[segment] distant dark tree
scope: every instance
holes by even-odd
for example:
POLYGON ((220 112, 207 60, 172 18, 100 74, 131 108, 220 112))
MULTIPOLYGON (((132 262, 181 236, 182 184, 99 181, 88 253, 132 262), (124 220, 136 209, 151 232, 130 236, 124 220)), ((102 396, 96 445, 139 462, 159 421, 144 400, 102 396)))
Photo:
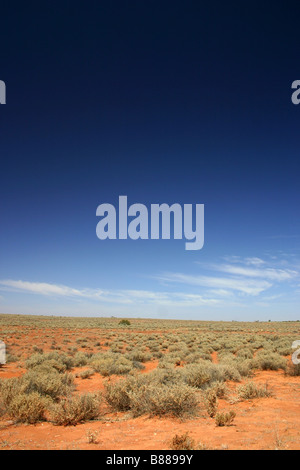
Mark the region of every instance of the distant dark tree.
POLYGON ((125 319, 122 319, 119 323, 119 325, 126 326, 127 326, 131 325, 130 321, 125 319))

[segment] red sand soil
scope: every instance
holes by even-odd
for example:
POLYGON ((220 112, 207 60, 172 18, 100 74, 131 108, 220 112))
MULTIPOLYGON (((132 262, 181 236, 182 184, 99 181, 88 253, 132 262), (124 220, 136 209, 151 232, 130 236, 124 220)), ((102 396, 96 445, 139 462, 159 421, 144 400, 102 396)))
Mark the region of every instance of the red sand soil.
MULTIPOLYGON (((300 377, 286 377, 282 371, 255 372, 254 381, 261 386, 267 384, 273 393, 272 397, 241 401, 237 400, 236 387, 241 384, 229 383, 230 396, 228 400, 219 399, 219 407, 221 411, 235 410, 236 416, 232 426, 217 427, 214 420, 203 410, 199 410, 199 415, 193 419, 181 420, 173 418, 141 417, 133 418, 127 413, 112 413, 104 404, 100 420, 68 427, 56 426, 48 422, 33 425, 15 424, 4 416, 0 417, 0 450, 15 449, 55 449, 136 450, 170 450, 170 441, 177 434, 189 433, 190 437, 195 440, 196 444, 200 443, 212 449, 273 449, 300 450, 300 377), (95 443, 89 443, 88 434, 93 434, 95 443)), ((77 375, 88 367, 76 368, 71 372, 75 375, 76 393, 94 392, 103 391, 105 381, 109 380, 96 373, 86 380, 77 375)), ((0 379, 19 376, 26 371, 15 363, 10 363, 0 369, 0 379)), ((143 373, 147 373, 156 368, 158 361, 146 363, 143 373)), ((33 337, 28 334, 22 338, 22 346, 33 344, 33 337)), ((55 338, 58 344, 63 338, 65 331, 56 331, 55 338)), ((111 381, 123 379, 118 377, 110 377, 111 381)), ((217 355, 213 354, 213 362, 217 362, 217 355)), ((34 337, 38 337, 40 333, 34 330, 34 337)), ((15 348, 18 352, 21 346, 16 343, 15 348)), ((76 332, 76 337, 80 336, 83 332, 76 332)))

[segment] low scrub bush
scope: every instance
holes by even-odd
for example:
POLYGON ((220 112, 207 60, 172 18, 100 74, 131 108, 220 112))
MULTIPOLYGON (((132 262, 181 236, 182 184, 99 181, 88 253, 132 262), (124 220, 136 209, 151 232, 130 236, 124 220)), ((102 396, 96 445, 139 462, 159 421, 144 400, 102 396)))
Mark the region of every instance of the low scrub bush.
POLYGON ((195 450, 196 445, 194 440, 190 437, 188 432, 186 433, 181 435, 177 435, 177 434, 173 437, 171 441, 170 448, 172 450, 195 450))
POLYGON ((152 359, 152 355, 149 353, 142 350, 133 350, 133 351, 126 355, 126 358, 134 362, 139 362, 143 363, 151 360, 152 359))
POLYGON ((9 378, 11 379, 1 380, 0 383, 0 391, 1 405, 5 411, 8 407, 11 401, 17 396, 23 393, 24 393, 24 388, 22 387, 20 379, 16 378, 9 378))
POLYGON ((123 375, 127 374, 134 368, 132 361, 131 361, 120 354, 112 353, 105 353, 101 354, 98 354, 92 357, 90 361, 90 366, 97 372, 106 377, 114 374, 119 375, 123 375))
POLYGON ((239 386, 237 390, 238 394, 239 397, 243 399, 248 399, 259 398, 268 397, 272 396, 272 392, 268 389, 268 385, 266 384, 265 386, 261 387, 257 385, 253 382, 247 382, 246 384, 239 386))
POLYGON ((49 410, 50 414, 50 418, 52 422, 56 425, 65 426, 76 425, 83 422, 93 420, 97 418, 100 413, 99 407, 100 403, 100 396, 92 394, 86 394, 82 395, 64 398, 58 403, 51 406, 49 410))
POLYGON ((89 369, 85 370, 79 373, 79 376, 80 378, 86 380, 84 379, 89 379, 90 377, 94 375, 95 371, 92 369, 89 369))
POLYGON ((215 382, 214 381, 208 390, 212 390, 216 395, 219 398, 225 398, 228 393, 228 388, 225 382, 215 382))
POLYGON ((28 394, 24 393, 14 396, 12 400, 10 401, 6 411, 9 416, 17 422, 24 423, 33 424, 45 419, 45 413, 47 404, 47 400, 39 395, 36 391, 28 394))
POLYGON ((297 364, 289 363, 285 371, 286 375, 291 376, 300 376, 300 364, 297 364))
POLYGON ((112 408, 118 411, 131 411, 135 416, 144 414, 157 415, 157 416, 170 415, 180 417, 190 414, 191 415, 196 413, 198 405, 198 401, 194 389, 179 381, 179 383, 172 382, 172 379, 168 381, 168 373, 164 374, 158 373, 150 373, 143 376, 129 377, 121 381, 114 384, 106 384, 106 391, 105 396, 108 403, 112 408))
POLYGON ((128 378, 120 381, 114 384, 105 384, 105 398, 107 402, 114 410, 119 411, 129 411, 131 408, 130 390, 131 391, 136 387, 136 383, 133 377, 128 378))
POLYGON ((87 354, 82 352, 76 352, 76 353, 74 357, 74 366, 77 367, 82 367, 87 365, 88 363, 89 358, 87 354))
POLYGON ((74 379, 72 375, 68 373, 60 374, 53 370, 48 372, 42 369, 35 368, 35 369, 28 372, 23 376, 19 378, 23 389, 25 393, 38 392, 42 396, 47 397, 53 400, 57 400, 59 397, 64 396, 69 393, 74 387, 74 379))
POLYGON ((215 390, 211 389, 212 390, 207 390, 204 394, 204 404, 207 412, 210 417, 214 417, 216 415, 218 407, 218 401, 217 394, 215 390))
POLYGON ((182 375, 184 380, 188 385, 201 389, 210 384, 215 380, 216 381, 218 377, 217 367, 216 367, 210 363, 203 362, 202 364, 194 364, 186 366, 182 371, 182 375))
POLYGON ((28 358, 25 364, 27 369, 33 369, 38 366, 47 365, 55 369, 59 372, 64 372, 71 369, 74 366, 74 362, 73 358, 63 353, 59 353, 57 351, 44 354, 40 353, 34 354, 28 358))
POLYGON ((31 370, 22 376, 17 378, 13 378, 1 381, 0 386, 0 396, 3 404, 7 409, 10 405, 11 401, 20 395, 27 394, 37 393, 38 395, 53 401, 58 400, 58 398, 67 394, 74 388, 73 380, 74 380, 72 375, 68 373, 60 374, 52 369, 48 374, 43 370, 39 370, 36 368, 31 370))
POLYGON ((258 369, 265 370, 277 370, 281 369, 286 370, 287 364, 287 360, 283 357, 280 354, 271 352, 259 351, 253 361, 253 366, 258 369))
POLYGON ((231 411, 227 412, 218 412, 215 417, 215 421, 217 426, 230 426, 233 422, 236 416, 236 414, 234 411, 231 411))
POLYGON ((208 361, 203 360, 197 364, 190 364, 183 368, 181 373, 184 381, 189 385, 200 389, 204 389, 209 387, 216 382, 220 383, 228 380, 241 381, 241 376, 237 368, 234 364, 214 364, 208 361))
POLYGON ((178 384, 167 385, 161 384, 145 385, 139 389, 136 389, 129 394, 130 398, 131 411, 137 416, 138 415, 147 414, 159 416, 170 415, 168 416, 182 417, 196 414, 198 406, 198 401, 194 390, 187 385, 180 383, 178 384))

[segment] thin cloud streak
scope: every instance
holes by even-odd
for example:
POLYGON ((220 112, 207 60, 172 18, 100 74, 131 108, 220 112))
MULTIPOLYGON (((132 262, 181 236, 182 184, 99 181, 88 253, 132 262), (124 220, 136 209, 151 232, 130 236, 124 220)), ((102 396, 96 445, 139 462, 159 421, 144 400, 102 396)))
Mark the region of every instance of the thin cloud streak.
POLYGON ((297 276, 297 272, 289 269, 287 270, 271 268, 264 268, 258 269, 242 267, 243 266, 220 265, 215 267, 216 270, 229 274, 237 275, 241 276, 257 278, 261 278, 274 281, 279 281, 277 282, 288 280, 293 278, 297 276))
POLYGON ((174 306, 190 306, 213 305, 218 304, 220 300, 213 298, 207 298, 201 295, 195 294, 190 294, 178 292, 162 292, 139 290, 112 290, 90 289, 75 289, 68 286, 45 283, 24 281, 20 280, 9 280, 0 280, 0 286, 2 286, 2 290, 21 292, 45 296, 87 299, 113 303, 130 304, 138 303, 145 304, 154 303, 154 304, 174 306))
POLYGON ((270 282, 263 280, 240 279, 204 276, 199 276, 187 275, 180 273, 167 273, 163 275, 158 277, 161 281, 168 282, 176 282, 184 284, 193 285, 201 287, 206 287, 214 289, 228 289, 238 291, 250 295, 257 295, 264 291, 272 286, 270 282))
POLYGON ((228 263, 214 264, 208 264, 198 263, 202 269, 213 271, 213 275, 199 274, 187 274, 176 272, 167 272, 157 277, 161 282, 168 283, 178 283, 191 286, 197 286, 200 288, 209 288, 209 294, 218 297, 222 297, 224 302, 230 297, 243 295, 252 296, 258 296, 273 287, 282 288, 284 283, 289 283, 292 287, 292 282, 299 277, 299 270, 295 270, 295 265, 289 265, 283 268, 281 263, 277 259, 277 266, 258 257, 251 257, 243 258, 239 256, 227 256, 222 258, 228 263))

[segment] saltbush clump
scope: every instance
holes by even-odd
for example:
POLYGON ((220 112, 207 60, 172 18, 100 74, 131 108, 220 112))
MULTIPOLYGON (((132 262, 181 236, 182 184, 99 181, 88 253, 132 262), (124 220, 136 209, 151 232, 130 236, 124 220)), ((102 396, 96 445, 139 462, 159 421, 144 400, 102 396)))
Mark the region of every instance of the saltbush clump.
POLYGON ((105 396, 108 403, 112 408, 118 411, 130 411, 135 415, 147 414, 160 416, 165 415, 170 415, 180 417, 188 414, 192 415, 196 413, 198 406, 198 400, 194 389, 180 381, 175 382, 174 375, 168 373, 163 371, 156 371, 142 376, 129 377, 121 381, 114 384, 106 384, 106 391, 105 396))
POLYGON ((267 383, 264 387, 261 387, 250 381, 243 385, 239 386, 237 390, 238 394, 239 397, 243 399, 248 399, 259 398, 268 397, 272 396, 272 392, 268 389, 267 383))
POLYGON ((104 354, 99 354, 92 356, 89 364, 95 371, 106 377, 114 374, 119 375, 124 375, 129 373, 134 367, 132 362, 128 359, 120 354, 114 353, 102 353, 104 354))
POLYGON ((82 395, 64 398, 58 403, 51 406, 49 410, 50 412, 50 420, 56 425, 65 426, 76 425, 83 422, 96 419, 100 413, 99 407, 100 403, 100 396, 93 394, 85 394, 82 395))
POLYGON ((196 414, 198 406, 198 401, 194 390, 190 387, 182 383, 169 385, 160 384, 145 385, 139 389, 135 390, 129 394, 130 400, 131 410, 135 416, 146 414, 158 416, 169 416, 182 417, 196 414))
POLYGON ((45 413, 47 405, 47 400, 40 395, 36 391, 28 394, 24 393, 15 396, 9 403, 7 410, 8 415, 12 418, 17 422, 23 423, 34 424, 40 421, 45 419, 45 413))
POLYGON ((271 352, 259 351, 253 361, 253 366, 256 368, 263 370, 277 370, 281 369, 286 370, 287 364, 287 360, 283 357, 280 354, 271 352))
POLYGON ((196 446, 194 439, 190 437, 188 432, 185 433, 181 435, 176 435, 172 438, 171 442, 170 447, 171 450, 195 450, 195 446, 196 446))
POLYGON ((233 423, 235 416, 236 418, 236 414, 234 411, 231 411, 227 412, 221 412, 217 413, 215 417, 215 421, 217 426, 229 426, 233 423))

